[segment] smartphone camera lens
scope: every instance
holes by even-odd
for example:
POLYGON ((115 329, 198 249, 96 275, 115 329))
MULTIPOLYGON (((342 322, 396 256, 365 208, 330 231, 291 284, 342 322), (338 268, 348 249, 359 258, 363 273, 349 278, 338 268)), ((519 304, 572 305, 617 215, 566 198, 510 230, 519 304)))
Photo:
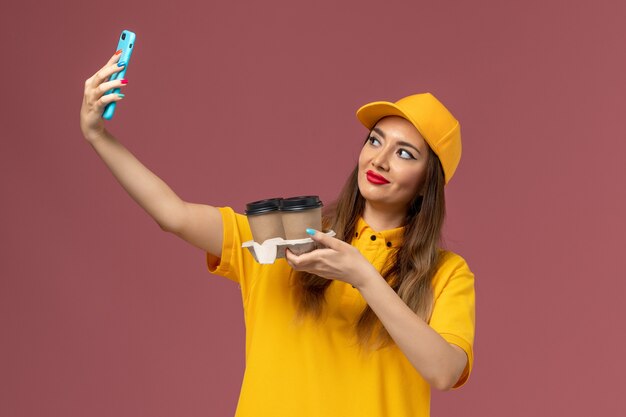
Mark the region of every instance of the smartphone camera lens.
POLYGON ((125 41, 126 35, 126 33, 123 33, 121 37, 123 41, 124 39, 125 41))

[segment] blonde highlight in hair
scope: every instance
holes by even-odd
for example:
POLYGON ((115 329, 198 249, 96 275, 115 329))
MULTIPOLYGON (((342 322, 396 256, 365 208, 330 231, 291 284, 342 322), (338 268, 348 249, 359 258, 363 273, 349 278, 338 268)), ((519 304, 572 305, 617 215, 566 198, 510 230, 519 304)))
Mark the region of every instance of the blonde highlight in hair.
MULTIPOLYGON (((404 224, 403 244, 391 253, 381 272, 382 276, 405 303, 420 317, 428 323, 433 305, 431 281, 439 262, 439 247, 445 214, 444 173, 439 159, 429 147, 429 152, 423 197, 417 194, 408 208, 404 224)), ((333 229, 336 233, 336 238, 351 244, 358 220, 363 213, 365 201, 358 188, 358 165, 351 173, 337 200, 324 209, 322 222, 324 230, 333 229)), ((322 317, 326 290, 332 281, 310 273, 295 270, 295 278, 293 282, 293 292, 296 305, 296 319, 300 320, 308 315, 318 319, 322 317)), ((355 333, 358 344, 363 347, 380 348, 392 342, 391 338, 369 305, 366 306, 355 324, 355 333)))

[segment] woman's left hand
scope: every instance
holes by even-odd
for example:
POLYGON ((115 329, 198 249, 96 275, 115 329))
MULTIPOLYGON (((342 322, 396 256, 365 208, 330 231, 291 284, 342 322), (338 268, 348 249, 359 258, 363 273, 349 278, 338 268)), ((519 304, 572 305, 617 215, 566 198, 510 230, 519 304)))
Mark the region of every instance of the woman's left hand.
POLYGON ((372 271, 377 274, 377 272, 371 263, 353 246, 347 243, 318 231, 310 238, 326 247, 299 255, 295 255, 287 249, 285 257, 288 263, 295 270, 308 272, 329 279, 336 279, 350 284, 356 288, 360 288, 371 275, 372 271))

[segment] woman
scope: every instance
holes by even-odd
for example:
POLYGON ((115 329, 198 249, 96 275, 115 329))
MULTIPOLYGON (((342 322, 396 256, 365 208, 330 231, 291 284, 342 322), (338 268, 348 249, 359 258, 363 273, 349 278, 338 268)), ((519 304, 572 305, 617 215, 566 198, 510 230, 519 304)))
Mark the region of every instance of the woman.
POLYGON ((124 86, 122 80, 105 82, 110 75, 122 69, 116 65, 117 54, 86 82, 80 122, 83 134, 130 195, 152 216, 163 229, 206 251, 208 270, 240 283, 246 324, 246 368, 236 416, 428 416, 431 386, 444 391, 465 384, 473 364, 474 312, 474 276, 461 256, 438 248, 445 210, 443 186, 451 179, 461 157, 460 124, 431 93, 408 96, 395 103, 375 102, 358 109, 357 116, 370 132, 360 154, 359 161, 337 201, 324 216, 324 227, 335 230, 336 239, 314 230, 306 231, 325 248, 297 256, 291 253, 271 265, 259 265, 240 244, 252 238, 246 217, 225 206, 219 208, 182 201, 166 184, 148 170, 105 129, 101 115, 105 105, 122 97, 102 94, 109 89, 124 86))

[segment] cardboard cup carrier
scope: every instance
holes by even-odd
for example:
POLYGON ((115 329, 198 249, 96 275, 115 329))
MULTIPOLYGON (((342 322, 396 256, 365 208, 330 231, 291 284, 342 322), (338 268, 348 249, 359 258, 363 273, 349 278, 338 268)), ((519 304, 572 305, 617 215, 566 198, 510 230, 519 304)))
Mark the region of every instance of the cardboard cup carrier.
MULTIPOLYGON (((318 196, 300 196, 288 198, 273 198, 254 202, 246 204, 246 213, 252 233, 253 240, 242 243, 242 247, 248 248, 257 262, 263 264, 272 264, 278 258, 284 258, 286 248, 297 255, 311 251, 316 248, 316 244, 306 233, 307 228, 322 230, 321 211, 323 205, 318 196)), ((336 234, 330 230, 327 235, 332 236, 336 234)))

